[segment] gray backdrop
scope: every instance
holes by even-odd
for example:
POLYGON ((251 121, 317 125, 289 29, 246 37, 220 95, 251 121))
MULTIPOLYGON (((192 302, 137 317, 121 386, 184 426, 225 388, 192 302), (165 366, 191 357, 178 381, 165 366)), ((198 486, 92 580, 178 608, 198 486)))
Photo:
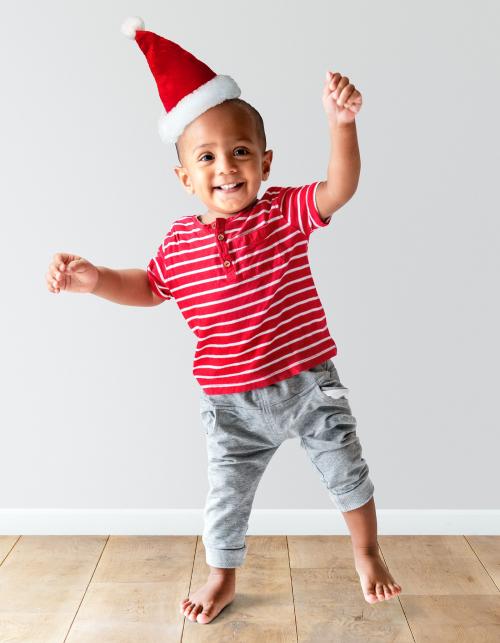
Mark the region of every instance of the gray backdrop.
MULTIPOLYGON (((263 116, 274 159, 269 185, 299 185, 326 178, 330 142, 321 97, 325 70, 341 71, 360 89, 365 103, 356 120, 363 168, 358 191, 326 229, 314 231, 309 247, 313 274, 339 352, 335 362, 350 399, 373 482, 378 509, 499 509, 496 470, 500 442, 497 411, 499 340, 498 270, 499 70, 499 10, 496 2, 310 2, 192 3, 35 0, 2 5, 1 72, 3 91, 1 124, 2 230, 1 427, 0 508, 203 508, 207 488, 205 439, 199 420, 199 387, 191 372, 195 340, 173 300, 151 309, 121 306, 90 295, 48 293, 44 280, 53 253, 72 252, 111 268, 145 267, 175 217, 203 211, 203 205, 187 196, 174 174, 175 150, 161 143, 156 128, 161 106, 152 74, 136 43, 120 35, 120 24, 127 15, 142 15, 148 28, 177 42, 219 72, 231 75, 263 116)), ((332 508, 331 501, 297 440, 282 445, 261 481, 254 509, 332 508)))

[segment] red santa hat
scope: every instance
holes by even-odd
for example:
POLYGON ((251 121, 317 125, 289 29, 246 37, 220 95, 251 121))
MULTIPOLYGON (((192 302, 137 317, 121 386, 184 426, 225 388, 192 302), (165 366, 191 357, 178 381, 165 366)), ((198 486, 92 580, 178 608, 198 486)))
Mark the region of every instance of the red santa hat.
POLYGON ((242 91, 231 77, 217 74, 204 63, 174 42, 145 29, 143 20, 139 17, 129 17, 122 23, 121 32, 131 39, 135 39, 145 56, 155 79, 164 109, 159 120, 159 134, 163 142, 168 143, 175 142, 188 124, 204 112, 226 100, 239 97, 242 91))

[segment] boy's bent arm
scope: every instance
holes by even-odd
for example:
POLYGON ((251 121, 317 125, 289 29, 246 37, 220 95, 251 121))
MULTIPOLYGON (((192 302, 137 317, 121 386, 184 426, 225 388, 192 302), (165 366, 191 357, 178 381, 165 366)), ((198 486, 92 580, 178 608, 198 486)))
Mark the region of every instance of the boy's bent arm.
POLYGON ((146 271, 141 269, 131 269, 115 270, 98 265, 99 278, 92 294, 102 297, 116 303, 133 306, 152 306, 157 305, 164 300, 154 295, 151 289, 146 271))
POLYGON ((327 181, 319 184, 316 193, 316 201, 321 217, 326 218, 348 201, 356 191, 359 179, 361 165, 355 121, 349 124, 335 125, 329 124, 331 147, 327 181))

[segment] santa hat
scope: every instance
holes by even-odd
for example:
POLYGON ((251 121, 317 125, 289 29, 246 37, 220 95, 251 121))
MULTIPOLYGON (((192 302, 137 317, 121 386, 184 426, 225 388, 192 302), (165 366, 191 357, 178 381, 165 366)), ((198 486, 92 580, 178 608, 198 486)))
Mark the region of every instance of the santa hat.
POLYGON ((155 79, 164 109, 159 120, 159 134, 163 142, 168 143, 175 142, 188 124, 204 112, 226 100, 239 97, 242 91, 231 77, 217 74, 205 64, 174 42, 144 29, 144 21, 139 17, 129 17, 122 23, 121 32, 131 39, 135 39, 145 56, 155 79))

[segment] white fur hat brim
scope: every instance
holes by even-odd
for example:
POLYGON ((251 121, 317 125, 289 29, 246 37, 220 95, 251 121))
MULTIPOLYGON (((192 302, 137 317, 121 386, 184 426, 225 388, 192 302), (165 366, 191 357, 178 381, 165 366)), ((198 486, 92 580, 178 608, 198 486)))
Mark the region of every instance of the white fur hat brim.
POLYGON ((158 126, 161 140, 165 143, 175 143, 186 127, 190 123, 207 110, 221 103, 226 100, 239 97, 241 93, 239 86, 230 76, 222 75, 217 75, 199 87, 190 94, 185 96, 167 113, 164 109, 160 116, 158 126))

